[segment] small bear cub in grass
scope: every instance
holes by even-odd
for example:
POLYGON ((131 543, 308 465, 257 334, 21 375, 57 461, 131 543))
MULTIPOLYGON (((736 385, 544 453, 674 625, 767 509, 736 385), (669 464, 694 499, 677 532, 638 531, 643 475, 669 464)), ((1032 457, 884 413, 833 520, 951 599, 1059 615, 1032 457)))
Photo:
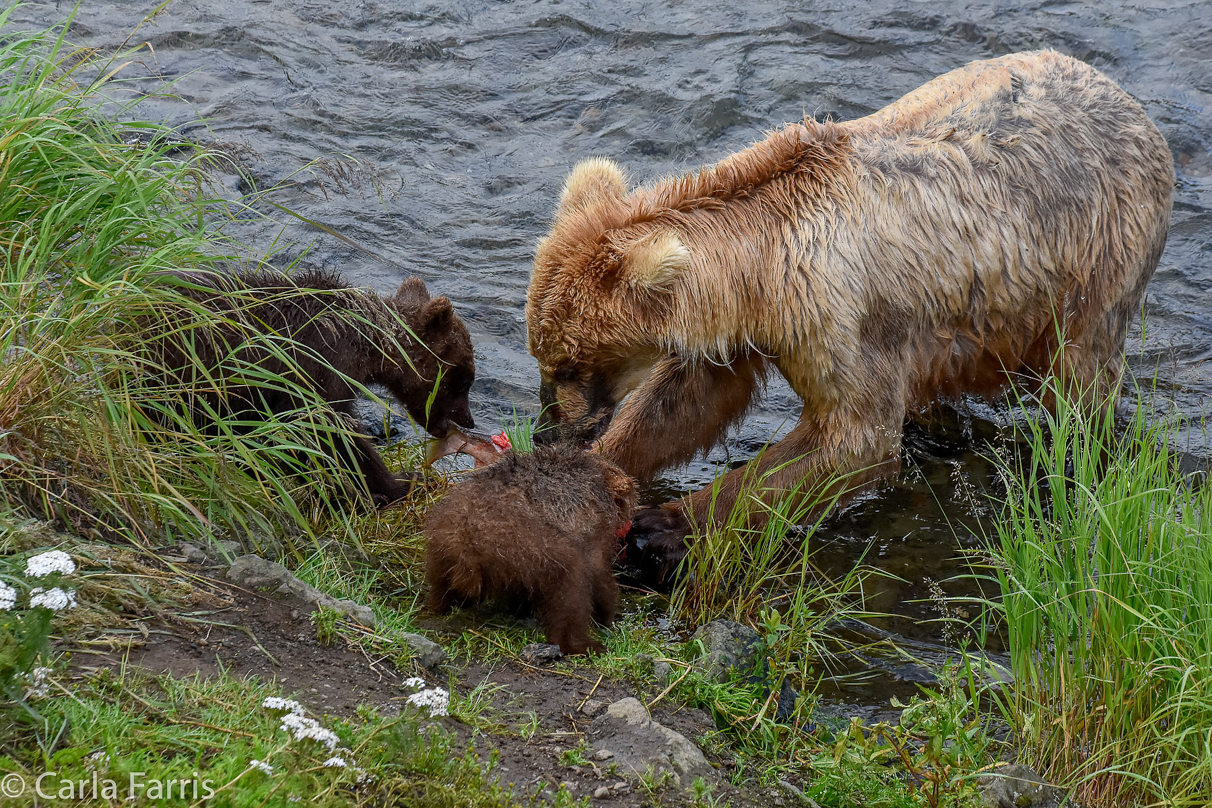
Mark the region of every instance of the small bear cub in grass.
POLYGON ((435 613, 444 614, 455 604, 468 605, 492 598, 531 607, 543 626, 549 643, 558 644, 565 655, 605 650, 600 642, 589 639, 590 618, 605 626, 613 622, 617 610, 618 588, 612 569, 622 536, 626 534, 637 496, 635 481, 599 455, 568 446, 537 447, 533 453, 507 453, 487 467, 472 472, 428 513, 423 530, 427 537, 426 574, 429 588, 427 604, 435 613))
MULTIPOLYGON (((446 297, 431 297, 421 278, 407 278, 393 295, 383 297, 371 290, 351 287, 337 272, 312 270, 289 275, 266 270, 261 272, 168 272, 165 278, 195 305, 215 316, 201 319, 189 306, 180 306, 145 324, 145 349, 153 367, 162 368, 170 399, 179 399, 200 423, 222 419, 244 431, 252 431, 268 416, 290 412, 307 403, 299 390, 311 390, 351 423, 356 422, 354 406, 359 386, 381 384, 406 408, 415 421, 439 439, 460 427, 474 427, 468 396, 476 372, 471 337, 446 297)), ((348 447, 339 441, 333 448, 341 465, 362 477, 372 501, 382 507, 407 495, 419 476, 409 472, 399 476, 388 467, 369 437, 355 432, 348 447)))

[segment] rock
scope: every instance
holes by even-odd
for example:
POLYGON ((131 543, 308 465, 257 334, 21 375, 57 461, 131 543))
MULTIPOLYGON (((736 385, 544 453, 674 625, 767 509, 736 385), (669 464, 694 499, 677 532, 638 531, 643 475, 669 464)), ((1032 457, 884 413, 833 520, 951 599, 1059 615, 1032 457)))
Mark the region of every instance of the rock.
POLYGON ((669 771, 680 786, 689 787, 695 778, 714 779, 714 771, 697 746, 680 734, 654 721, 641 703, 634 698, 625 698, 610 705, 603 714, 594 720, 586 736, 591 740, 595 755, 606 751, 617 765, 619 773, 636 777, 647 772, 650 767, 657 772, 669 771))
POLYGON ((594 717, 607 707, 607 702, 603 700, 593 699, 587 699, 579 708, 580 712, 585 715, 590 717, 594 717))
POLYGON ((992 769, 979 773, 977 783, 984 808, 1058 808, 1065 795, 1063 790, 1047 783, 1029 767, 1019 764, 1000 764, 992 769))
MULTIPOLYGON (((723 683, 734 677, 742 677, 750 683, 760 685, 763 695, 767 695, 774 686, 765 654, 766 648, 759 634, 751 628, 729 620, 715 620, 700 627, 692 636, 691 641, 701 641, 705 653, 692 663, 711 680, 723 683)), ((776 718, 782 722, 792 717, 799 693, 783 678, 778 683, 779 692, 776 703, 776 718)))
POLYGON ((701 668, 707 677, 717 682, 724 682, 735 675, 745 676, 753 673, 763 660, 764 646, 758 633, 749 627, 727 620, 714 620, 698 628, 691 638, 692 642, 701 641, 705 652, 694 664, 701 668))
POLYGON ((593 792, 593 798, 598 800, 605 799, 613 795, 610 788, 606 786, 600 786, 593 792))
POLYGON ((381 405, 366 398, 357 398, 354 404, 355 414, 368 435, 378 440, 383 441, 398 436, 408 435, 412 433, 409 420, 393 412, 389 412, 381 405))
POLYGON ((242 536, 239 543, 233 542, 237 548, 232 552, 236 555, 246 552, 270 559, 282 559, 284 554, 281 542, 272 534, 259 531, 251 531, 242 536))
POLYGON ((375 626, 375 617, 371 609, 349 600, 335 599, 300 580, 281 565, 253 555, 245 555, 235 559, 227 573, 227 579, 238 585, 250 589, 269 589, 278 594, 294 597, 306 603, 332 609, 348 616, 371 629, 375 626))
POLYGON ((777 782, 778 787, 796 802, 809 808, 820 808, 819 804, 805 794, 798 788, 784 779, 778 779, 777 782))
POLYGON ((598 761, 604 761, 614 757, 613 752, 607 749, 600 749, 592 754, 591 759, 598 761))
POLYGON ((207 559, 206 553, 200 548, 192 544, 186 543, 182 543, 180 546, 182 556, 189 562, 199 564, 204 563, 207 559))
POLYGON ((413 633, 403 633, 400 638, 411 650, 416 661, 424 668, 428 670, 435 670, 446 660, 447 654, 441 645, 426 637, 413 633))
POLYGON ((789 719, 794 715, 796 702, 800 697, 800 695, 785 678, 780 681, 780 688, 776 703, 776 718, 780 721, 785 721, 789 719))
POLYGON ((655 679, 661 683, 668 683, 672 676, 672 667, 667 661, 661 660, 655 660, 653 663, 653 674, 655 679))
POLYGON ((237 541, 223 540, 225 541, 209 541, 205 550, 206 554, 214 560, 228 562, 240 556, 245 552, 245 548, 237 541))
POLYGON ((519 655, 522 661, 535 666, 539 666, 551 663, 561 659, 563 655, 558 645, 539 643, 534 643, 524 646, 519 655))

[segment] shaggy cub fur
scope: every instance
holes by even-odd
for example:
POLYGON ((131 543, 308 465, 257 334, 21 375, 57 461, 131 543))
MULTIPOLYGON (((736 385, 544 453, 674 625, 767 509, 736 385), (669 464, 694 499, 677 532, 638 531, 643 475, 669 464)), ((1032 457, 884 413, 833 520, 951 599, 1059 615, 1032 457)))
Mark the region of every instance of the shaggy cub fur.
POLYGON ((471 474, 428 513, 424 528, 427 537, 426 574, 429 585, 428 606, 441 615, 457 603, 468 604, 499 597, 513 605, 530 605, 543 624, 549 643, 558 644, 565 654, 581 654, 589 648, 599 652, 604 646, 588 637, 590 618, 606 626, 614 620, 619 592, 612 570, 621 536, 626 532, 636 500, 635 482, 604 458, 569 447, 538 448, 533 454, 509 454, 494 464, 471 474))
MULTIPOLYGON (((282 374, 325 399, 336 412, 356 422, 353 408, 357 385, 381 384, 432 434, 442 438, 453 424, 473 427, 467 395, 474 378, 474 356, 469 334, 445 297, 432 298, 419 278, 408 278, 391 297, 382 297, 371 290, 351 288, 336 273, 311 271, 289 276, 272 272, 224 274, 193 272, 172 273, 172 279, 189 299, 224 318, 223 327, 191 314, 187 307, 166 313, 158 322, 144 324, 153 336, 147 347, 152 364, 161 368, 196 420, 207 420, 215 413, 225 419, 256 421, 257 414, 284 413, 306 405, 295 391, 257 384, 258 372, 282 374), (290 339, 270 351, 260 334, 290 339)), ((359 435, 338 451, 340 464, 364 477, 370 497, 381 506, 407 495, 414 480, 392 474, 368 437, 359 435)))

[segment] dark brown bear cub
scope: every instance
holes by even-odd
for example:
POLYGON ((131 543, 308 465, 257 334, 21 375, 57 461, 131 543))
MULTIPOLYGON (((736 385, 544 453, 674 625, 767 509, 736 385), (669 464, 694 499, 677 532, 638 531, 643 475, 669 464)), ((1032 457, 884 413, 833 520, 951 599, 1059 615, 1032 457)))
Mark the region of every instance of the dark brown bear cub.
POLYGON ((466 481, 454 487, 426 516, 428 604, 435 613, 444 614, 455 604, 468 605, 496 597, 512 605, 529 605, 541 621, 549 643, 558 644, 565 655, 604 650, 602 645, 588 637, 591 618, 606 626, 614 621, 619 590, 611 569, 622 537, 626 533, 637 497, 634 481, 606 459, 568 446, 538 447, 530 454, 507 454, 499 461, 467 475, 466 481))
MULTIPOLYGON (((165 374, 170 399, 178 397, 197 421, 222 420, 252 428, 266 415, 286 413, 306 405, 301 390, 314 392, 347 420, 356 421, 353 408, 358 386, 382 384, 409 412, 415 421, 436 437, 443 437, 456 426, 474 427, 467 396, 475 374, 473 348, 467 331, 446 297, 431 298, 422 280, 409 277, 392 296, 382 296, 369 289, 352 288, 335 272, 309 271, 288 275, 265 271, 253 273, 172 272, 167 277, 188 299, 222 319, 205 318, 186 307, 164 312, 160 320, 146 323, 148 354, 153 366, 165 374), (260 383, 267 374, 287 379, 288 386, 260 383)), ((377 505, 385 505, 408 494, 414 479, 391 472, 368 437, 355 434, 348 444, 335 447, 340 465, 364 478, 367 493, 377 505)))

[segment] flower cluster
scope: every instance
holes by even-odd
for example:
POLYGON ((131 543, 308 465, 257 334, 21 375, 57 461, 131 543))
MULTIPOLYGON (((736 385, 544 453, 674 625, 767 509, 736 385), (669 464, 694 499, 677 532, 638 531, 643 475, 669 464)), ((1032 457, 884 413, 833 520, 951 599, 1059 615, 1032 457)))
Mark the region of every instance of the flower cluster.
MULTIPOLYGON (((354 767, 350 750, 346 748, 338 748, 339 738, 336 733, 321 726, 319 722, 305 715, 305 708, 298 701, 274 696, 263 699, 262 708, 270 710, 281 711, 285 714, 280 716, 281 729, 289 733, 295 741, 312 740, 326 748, 329 753, 338 752, 342 754, 334 754, 320 764, 321 768, 338 769, 349 769, 356 775, 359 786, 374 779, 360 768, 354 767)), ((251 760, 248 765, 266 774, 273 774, 274 768, 267 761, 251 760)), ((297 801, 288 797, 288 801, 297 801)))
MULTIPOLYGON (((436 687, 431 689, 422 689, 408 698, 405 704, 427 710, 430 717, 434 718, 448 715, 449 703, 449 692, 442 688, 436 687)), ((426 682, 419 677, 412 677, 403 682, 404 686, 415 688, 425 688, 426 682)))
POLYGON ((304 708, 297 701, 275 697, 267 697, 261 705, 267 709, 287 711, 280 719, 281 729, 290 733, 296 741, 313 740, 323 745, 331 752, 340 740, 336 733, 321 726, 319 722, 304 715, 304 708))
MULTIPOLYGON (((76 571, 76 564, 67 553, 59 550, 53 550, 30 557, 26 562, 25 576, 41 579, 54 574, 69 575, 76 571)), ((74 608, 77 604, 75 592, 56 586, 48 588, 36 587, 30 590, 29 608, 45 608, 55 611, 74 608)), ((10 611, 16 608, 18 597, 18 589, 6 583, 0 581, 0 611, 10 611)))
POLYGON ((30 591, 30 608, 41 607, 47 608, 53 611, 60 611, 73 608, 77 605, 75 592, 69 590, 65 590, 58 587, 47 589, 36 587, 30 591))
POLYGON ((50 667, 34 667, 26 676, 27 685, 24 697, 26 700, 38 698, 44 698, 48 696, 50 684, 48 680, 48 676, 52 670, 50 667))
POLYGON ((305 708, 298 702, 294 700, 271 696, 265 698, 262 704, 263 709, 278 710, 282 710, 301 715, 305 712, 305 708))
POLYGON ((313 740, 323 745, 330 751, 335 748, 340 739, 334 732, 323 727, 314 719, 294 713, 288 713, 281 717, 281 728, 285 731, 290 732, 296 741, 313 740))
POLYGON ((60 573, 68 576, 76 571, 76 565, 67 553, 59 550, 53 550, 33 556, 28 559, 25 574, 37 578, 42 578, 53 573, 60 573))

